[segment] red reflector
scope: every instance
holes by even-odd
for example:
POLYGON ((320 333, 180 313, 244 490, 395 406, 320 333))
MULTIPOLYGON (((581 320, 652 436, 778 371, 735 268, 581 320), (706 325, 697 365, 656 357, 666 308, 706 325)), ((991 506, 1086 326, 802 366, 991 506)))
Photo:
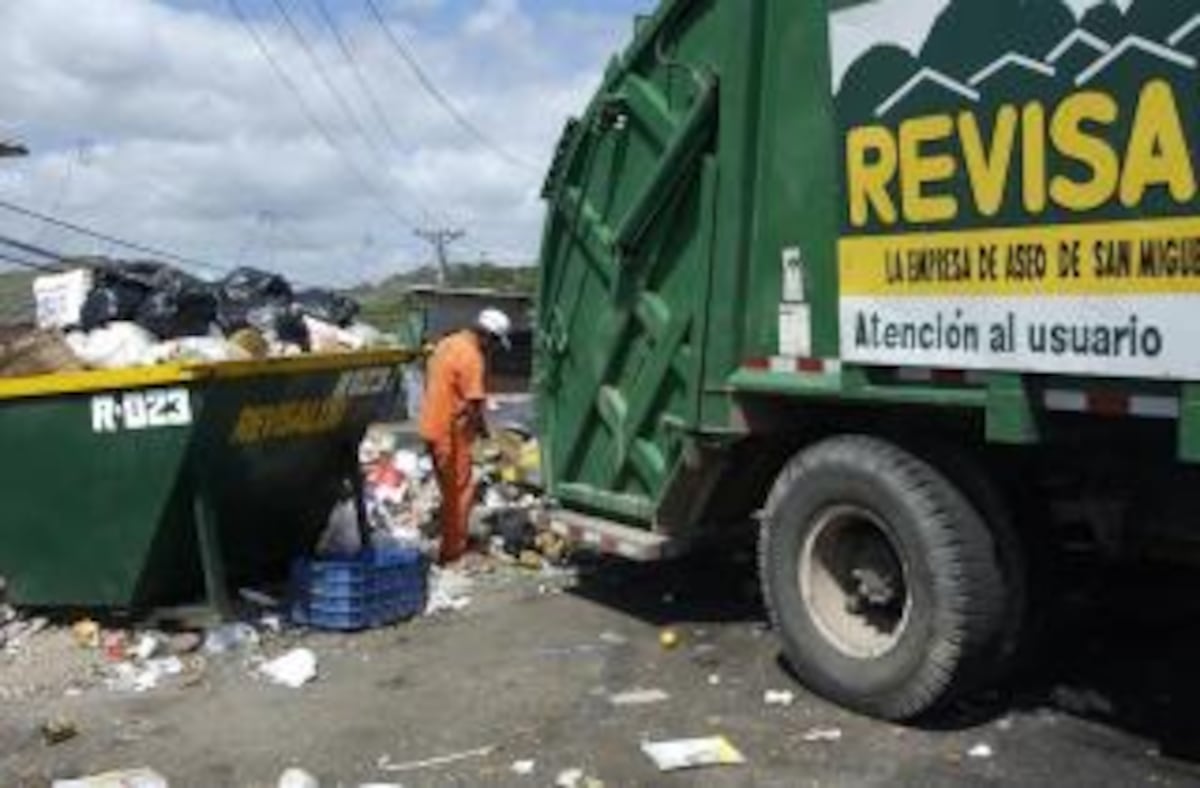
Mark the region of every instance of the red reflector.
POLYGON ((965 384, 967 380, 967 372, 959 370, 932 370, 932 381, 940 384, 959 385, 965 384))
POLYGON ((823 360, 819 359, 797 359, 797 371, 804 373, 823 373, 825 370, 825 364, 823 360))
POLYGON ((744 362, 744 368, 760 371, 769 371, 771 366, 769 359, 751 359, 744 362))
POLYGON ((1106 416, 1123 416, 1128 415, 1130 408, 1130 395, 1118 392, 1087 392, 1087 406, 1088 412, 1106 416))

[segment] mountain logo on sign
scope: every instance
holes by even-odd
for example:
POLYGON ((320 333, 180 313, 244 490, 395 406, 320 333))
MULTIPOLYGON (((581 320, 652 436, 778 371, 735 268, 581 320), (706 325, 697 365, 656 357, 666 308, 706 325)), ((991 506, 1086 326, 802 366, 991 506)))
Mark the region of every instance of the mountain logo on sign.
POLYGON ((846 225, 858 232, 884 232, 901 225, 928 230, 947 223, 983 225, 1135 218, 1147 214, 1190 215, 1197 192, 1197 144, 1200 139, 1200 15, 1192 0, 1135 0, 1126 11, 1104 2, 1077 19, 1063 0, 990 0, 984 7, 972 0, 948 0, 916 54, 895 43, 878 43, 849 64, 837 93, 837 111, 845 148, 846 225))
POLYGON ((1129 35, 1114 46, 1080 27, 1070 33, 1040 60, 1018 52, 1010 51, 986 66, 963 83, 933 68, 925 67, 879 105, 873 114, 881 119, 903 104, 908 97, 920 89, 934 86, 972 103, 981 101, 980 89, 992 78, 1006 71, 1017 70, 1030 77, 1055 78, 1059 73, 1054 64, 1081 47, 1089 48, 1097 55, 1093 62, 1075 76, 1073 82, 1078 87, 1084 87, 1126 57, 1142 55, 1182 69, 1195 70, 1198 66, 1197 58, 1175 48, 1186 43, 1191 36, 1200 37, 1200 12, 1169 36, 1166 43, 1158 43, 1136 35, 1129 35))

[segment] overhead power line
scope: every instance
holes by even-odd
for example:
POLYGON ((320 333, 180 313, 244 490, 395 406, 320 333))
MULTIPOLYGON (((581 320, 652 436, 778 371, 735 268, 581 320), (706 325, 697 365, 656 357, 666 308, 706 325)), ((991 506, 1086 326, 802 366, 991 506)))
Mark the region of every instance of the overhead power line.
POLYGON ((366 72, 327 6, 325 0, 314 0, 316 7, 321 18, 330 31, 339 50, 349 65, 357 83, 373 113, 392 145, 399 149, 403 149, 404 145, 380 99, 367 77, 366 72))
POLYGON ((508 151, 467 117, 439 87, 422 65, 412 50, 393 30, 384 17, 374 0, 364 0, 367 8, 377 25, 382 31, 394 50, 413 73, 421 86, 443 109, 462 128, 482 146, 509 164, 524 169, 536 171, 537 167, 508 151))
POLYGON ((313 67, 322 83, 335 100, 342 114, 371 151, 382 163, 387 164, 387 158, 359 118, 353 106, 330 76, 323 62, 303 31, 290 12, 284 0, 270 0, 283 20, 285 25, 313 67))
POLYGON ((51 251, 40 246, 4 235, 0 235, 0 244, 23 252, 47 259, 58 261, 64 259, 64 255, 51 251))
POLYGON ((310 105, 298 85, 282 66, 243 11, 237 0, 228 0, 229 7, 279 81, 292 96, 307 121, 328 146, 341 157, 347 169, 386 214, 392 217, 402 224, 411 226, 417 224, 394 207, 385 193, 368 177, 320 119, 310 105))
POLYGON ((0 200, 0 209, 18 215, 69 231, 78 235, 105 242, 117 247, 193 267, 227 273, 228 268, 211 262, 178 254, 170 251, 120 237, 48 215, 4 200, 0 200))

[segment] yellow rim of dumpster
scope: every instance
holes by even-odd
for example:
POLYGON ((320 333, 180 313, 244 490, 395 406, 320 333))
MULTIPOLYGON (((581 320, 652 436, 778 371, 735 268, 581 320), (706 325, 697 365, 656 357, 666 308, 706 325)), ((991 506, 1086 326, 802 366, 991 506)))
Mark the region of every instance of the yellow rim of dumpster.
POLYGON ((175 385, 203 380, 294 375, 381 366, 395 366, 409 362, 419 357, 419 353, 411 350, 389 350, 357 353, 320 354, 263 360, 225 362, 213 364, 176 364, 118 370, 105 370, 70 372, 0 380, 0 400, 48 397, 106 391, 175 385))

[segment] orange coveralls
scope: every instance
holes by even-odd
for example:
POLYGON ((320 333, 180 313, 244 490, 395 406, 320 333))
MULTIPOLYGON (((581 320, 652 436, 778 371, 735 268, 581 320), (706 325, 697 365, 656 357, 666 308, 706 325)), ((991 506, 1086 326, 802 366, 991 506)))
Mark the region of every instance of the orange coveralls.
POLYGON ((437 344, 427 366, 427 380, 419 426, 420 435, 431 449, 442 498, 441 513, 442 535, 440 559, 443 564, 455 561, 463 556, 467 549, 469 516, 474 503, 475 487, 472 476, 472 445, 475 438, 475 426, 469 417, 472 404, 485 401, 485 362, 480 342, 472 331, 464 330, 446 337, 437 344))

